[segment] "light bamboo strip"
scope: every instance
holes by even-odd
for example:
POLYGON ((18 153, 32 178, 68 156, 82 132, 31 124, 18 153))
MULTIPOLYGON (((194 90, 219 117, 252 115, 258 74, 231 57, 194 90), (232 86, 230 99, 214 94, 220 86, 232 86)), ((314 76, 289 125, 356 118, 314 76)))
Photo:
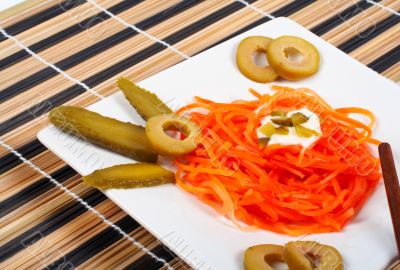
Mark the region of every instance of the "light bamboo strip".
MULTIPOLYGON (((192 55, 202 51, 205 47, 206 49, 205 42, 208 46, 217 42, 221 39, 221 32, 225 33, 225 36, 232 34, 239 30, 243 27, 243 22, 250 23, 258 20, 262 17, 260 14, 248 8, 244 8, 235 13, 224 18, 217 23, 210 26, 204 29, 199 31, 188 39, 178 42, 175 46, 180 50, 187 54, 192 55)), ((292 1, 258 1, 253 5, 266 11, 266 12, 271 13, 281 7, 291 3, 292 1)))
MULTIPOLYGON (((326 40, 332 44, 336 46, 353 37, 365 30, 369 27, 376 23, 385 19, 391 15, 391 14, 379 8, 371 7, 343 23, 332 30, 322 35, 322 38, 326 40)), ((392 0, 390 1, 385 1, 388 3, 396 2, 396 0, 392 0)), ((396 3, 392 3, 396 5, 400 5, 399 1, 396 3)), ((377 39, 381 39, 378 35, 377 39)))
MULTIPOLYGON (((33 27, 28 30, 18 34, 16 36, 18 39, 28 46, 29 46, 48 37, 65 29, 95 14, 99 13, 99 11, 89 3, 85 3, 78 6, 44 22, 33 27)), ((0 43, 0 51, 2 56, 6 57, 20 50, 20 48, 15 45, 12 40, 7 40, 0 43)), ((123 0, 100 0, 105 6, 110 7, 123 0)), ((1 23, 0 27, 4 27, 1 23)))
POLYGON ((390 51, 399 45, 400 37, 400 24, 398 24, 393 27, 387 31, 380 35, 379 39, 374 39, 367 43, 359 47, 355 50, 348 55, 350 55, 358 60, 363 63, 367 64, 378 58, 384 52, 388 52, 390 51))
POLYGON ((329 18, 332 17, 358 2, 358 0, 342 0, 336 1, 324 0, 320 0, 298 11, 290 16, 290 18, 300 23, 305 27, 309 29, 314 27, 323 22, 329 18))
POLYGON ((396 261, 395 263, 388 268, 388 270, 400 270, 400 261, 396 261))
MULTIPOLYGON (((182 260, 178 258, 175 258, 170 264, 177 270, 182 270, 193 269, 188 265, 182 260)), ((168 270, 164 267, 163 267, 161 268, 159 269, 161 270, 168 270)))
POLYGON ((48 8, 59 3, 59 1, 55 0, 27 0, 0 12, 0 20, 3 26, 7 27, 27 18, 48 8))
POLYGON ((397 83, 400 83, 400 62, 397 63, 388 69, 383 72, 382 75, 383 75, 397 83))
MULTIPOLYGON (((21 206, 12 212, 0 218, 0 229, 12 223, 17 219, 23 217, 31 212, 36 210, 39 207, 49 202, 49 201, 56 200, 59 196, 63 195, 63 191, 57 188, 52 188, 46 192, 21 206)), ((82 181, 80 176, 77 175, 64 182, 64 185, 71 189, 81 184, 82 181)))
MULTIPOLYGON (((70 76, 82 80, 96 73, 109 67, 135 53, 153 44, 148 38, 141 35, 137 35, 120 43, 112 48, 93 57, 66 71, 70 76)), ((0 121, 9 119, 33 105, 61 91, 74 83, 66 79, 62 75, 58 75, 37 86, 34 87, 24 93, 24 94, 4 102, 0 111, 0 121)), ((174 32, 208 15, 210 11, 207 7, 213 6, 217 3, 222 7, 228 0, 211 0, 203 3, 208 3, 208 5, 201 4, 187 11, 181 16, 182 22, 177 26, 177 19, 173 18, 162 23, 148 30, 149 33, 161 39, 170 33, 164 29, 174 29, 174 32), (185 14, 187 16, 187 20, 182 19, 185 14)))
MULTIPOLYGON (((17 255, 23 260, 17 260, 23 262, 23 269, 39 269, 53 263, 59 259, 63 258, 70 252, 74 250, 82 244, 98 234, 103 230, 109 228, 94 215, 90 213, 84 213, 75 219, 43 239, 47 245, 42 245, 33 252, 29 252, 31 256, 39 257, 39 260, 27 260, 25 254, 17 255)), ((110 219, 114 224, 127 215, 109 200, 103 202, 96 207, 99 211, 110 219)))
MULTIPOLYGON (((77 242, 88 240, 91 234, 93 236, 108 227, 96 216, 91 212, 86 212, 75 219, 34 244, 23 250, 12 257, 8 260, 0 264, 1 269, 19 268, 28 269, 37 269, 42 268, 53 261, 55 252, 62 255, 67 254, 72 245, 76 247, 77 242), (65 253, 61 250, 63 245, 66 245, 65 253)), ((116 222, 126 215, 120 210, 110 201, 106 200, 94 208, 102 213, 113 222, 116 222)))
MULTIPOLYGON (((13 222, 5 226, 0 228, 0 246, 6 242, 15 237, 16 234, 20 234, 26 231, 31 228, 36 224, 40 222, 45 220, 53 214, 59 209, 60 209, 65 205, 72 202, 73 200, 70 196, 64 193, 56 198, 44 204, 37 208, 35 212, 31 212, 26 215, 14 220, 13 222)), ((76 193, 76 194, 81 195, 86 192, 89 188, 82 184, 70 189, 76 193)), ((0 269, 5 269, 3 268, 0 267, 0 269)))
MULTIPOLYGON (((60 43, 46 49, 38 54, 51 63, 56 63, 61 60, 66 58, 111 36, 124 29, 124 26, 112 19, 109 19, 89 29, 91 31, 84 31, 65 40, 60 43)), ((4 89, 46 67, 42 63, 31 57, 29 57, 0 72, 0 79, 1 89, 4 89)), ((130 22, 130 23, 135 24, 177 3, 180 0, 175 0, 163 2, 161 4, 156 0, 149 0, 151 1, 146 1, 118 15, 130 22)))
MULTIPOLYGON (((43 176, 24 163, 21 164, 1 175, 0 182, 0 201, 4 200, 16 194, 28 186, 38 181, 43 178, 43 176)), ((65 163, 51 152, 48 150, 30 159, 36 164, 41 164, 41 168, 48 173, 52 173, 65 166, 65 163)))
MULTIPOLYGON (((78 267, 77 266, 77 270, 82 269, 82 270, 91 269, 122 269, 132 263, 138 258, 143 255, 142 252, 123 240, 120 240, 115 243, 111 245, 91 258, 83 264, 78 267)), ((150 246, 156 246, 161 243, 153 236, 149 233, 142 227, 134 231, 135 238, 142 242, 142 243, 146 242, 150 246)))

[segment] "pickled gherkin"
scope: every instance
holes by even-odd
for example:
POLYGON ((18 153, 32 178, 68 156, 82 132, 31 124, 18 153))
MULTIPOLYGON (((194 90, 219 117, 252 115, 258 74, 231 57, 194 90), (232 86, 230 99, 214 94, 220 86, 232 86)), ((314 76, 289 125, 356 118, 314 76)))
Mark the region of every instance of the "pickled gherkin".
POLYGON ((169 171, 158 165, 147 163, 138 163, 134 164, 128 164, 118 165, 103 169, 97 170, 89 175, 83 177, 83 180, 86 185, 92 186, 100 189, 123 188, 132 188, 149 187, 169 183, 173 183, 175 180, 175 175, 173 172, 169 171))
POLYGON ((168 114, 172 113, 172 110, 158 98, 155 94, 148 91, 138 86, 134 83, 128 79, 122 77, 117 80, 118 86, 124 94, 130 103, 137 111, 142 117, 146 121, 150 118, 154 116, 164 114, 168 114))
POLYGON ((130 123, 120 121, 112 118, 106 117, 94 112, 81 108, 69 106, 61 106, 51 110, 49 116, 50 122, 63 131, 80 137, 85 140, 111 150, 138 161, 147 162, 156 162, 158 155, 147 139, 144 128, 130 123))

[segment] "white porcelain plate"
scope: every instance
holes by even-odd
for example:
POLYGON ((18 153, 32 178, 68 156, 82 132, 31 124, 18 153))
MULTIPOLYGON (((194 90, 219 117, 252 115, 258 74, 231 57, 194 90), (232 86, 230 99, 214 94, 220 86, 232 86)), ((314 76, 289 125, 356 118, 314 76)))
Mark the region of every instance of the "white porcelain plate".
MULTIPOLYGON (((399 124, 400 108, 400 89, 397 85, 364 66, 336 48, 289 19, 279 18, 259 26, 151 77, 138 84, 156 93, 173 108, 177 108, 190 102, 195 95, 223 102, 241 98, 252 98, 247 90, 250 86, 262 92, 269 90, 269 85, 255 83, 242 76, 235 65, 235 51, 240 40, 250 35, 262 35, 273 37, 284 35, 294 35, 302 37, 314 44, 321 53, 321 62, 320 71, 311 78, 297 82, 282 81, 278 83, 294 87, 304 86, 315 90, 334 107, 359 106, 367 108, 376 114, 378 122, 374 131, 376 137, 384 141, 390 142, 396 154, 396 160, 400 162, 400 128, 399 124)), ((243 232, 235 228, 224 218, 189 194, 172 185, 165 185, 160 187, 125 190, 108 190, 105 194, 192 266, 197 269, 233 270, 242 268, 242 254, 247 247, 258 244, 267 243, 282 244, 294 238, 265 231, 243 232)), ((355 270, 371 270, 384 269, 395 256, 395 245, 388 207, 382 183, 357 217, 341 233, 310 235, 303 238, 317 241, 334 246, 339 249, 344 256, 346 269, 355 270)), ((112 165, 132 162, 132 160, 106 150, 91 145, 59 131, 50 125, 38 134, 39 140, 83 176, 96 169, 112 165)), ((119 91, 111 96, 90 106, 89 109, 110 117, 141 124, 145 124, 119 91)))

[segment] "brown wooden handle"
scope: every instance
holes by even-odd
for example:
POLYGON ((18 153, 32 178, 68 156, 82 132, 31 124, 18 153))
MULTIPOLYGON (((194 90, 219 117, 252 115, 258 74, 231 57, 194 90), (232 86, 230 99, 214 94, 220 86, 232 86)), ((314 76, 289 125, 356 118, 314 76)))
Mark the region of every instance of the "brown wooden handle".
POLYGON ((379 151, 384 181, 391 214, 396 241, 398 249, 398 256, 400 260, 400 187, 396 171, 395 164, 391 148, 388 143, 382 143, 379 147, 379 151))

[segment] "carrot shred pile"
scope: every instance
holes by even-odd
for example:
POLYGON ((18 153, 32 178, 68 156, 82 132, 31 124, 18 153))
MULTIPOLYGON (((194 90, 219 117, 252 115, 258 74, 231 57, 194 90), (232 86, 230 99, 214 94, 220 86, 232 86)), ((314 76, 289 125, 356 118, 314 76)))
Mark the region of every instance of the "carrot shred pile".
POLYGON ((378 140, 372 138, 372 127, 375 121, 374 115, 366 109, 350 107, 346 108, 334 109, 313 91, 304 88, 296 89, 273 85, 274 94, 261 94, 252 89, 249 91, 257 98, 250 101, 238 100, 231 103, 218 103, 195 96, 195 102, 179 109, 177 113, 186 115, 201 127, 202 132, 199 145, 196 150, 176 160, 177 167, 176 180, 178 185, 235 222, 240 221, 250 226, 290 235, 299 235, 311 233, 336 232, 341 230, 357 213, 375 189, 381 178, 379 160, 371 154, 367 144, 379 144, 378 140), (261 120, 276 110, 288 111, 306 108, 320 116, 322 135, 314 144, 307 148, 303 148, 299 145, 272 145, 260 146, 258 142, 257 131, 261 124, 261 120), (361 114, 369 119, 369 125, 351 118, 349 114, 361 114))

